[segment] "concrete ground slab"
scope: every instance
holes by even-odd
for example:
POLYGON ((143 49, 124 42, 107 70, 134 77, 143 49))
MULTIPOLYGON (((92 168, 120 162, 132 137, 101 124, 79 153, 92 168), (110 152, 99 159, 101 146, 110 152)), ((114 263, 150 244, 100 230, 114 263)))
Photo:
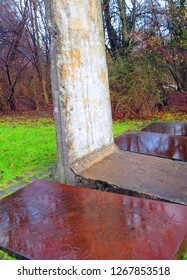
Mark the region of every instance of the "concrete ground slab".
POLYGON ((13 253, 18 257, 29 259, 104 259, 102 260, 110 259, 121 260, 130 259, 161 259, 165 260, 175 258, 181 250, 181 246, 184 242, 187 231, 187 207, 185 206, 138 198, 75 187, 44 181, 36 181, 28 186, 3 199, 0 203, 0 247, 13 253))
POLYGON ((90 186, 94 188, 97 187, 106 191, 110 191, 124 194, 143 197, 163 200, 177 203, 187 205, 187 162, 175 161, 168 159, 134 153, 130 152, 120 151, 113 154, 87 169, 82 172, 79 179, 83 183, 87 181, 90 186))

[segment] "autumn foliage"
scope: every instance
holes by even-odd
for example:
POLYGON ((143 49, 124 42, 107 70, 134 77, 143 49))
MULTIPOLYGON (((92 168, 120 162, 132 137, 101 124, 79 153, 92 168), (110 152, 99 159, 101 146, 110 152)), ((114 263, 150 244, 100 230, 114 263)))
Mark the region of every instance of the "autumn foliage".
MULTIPOLYGON (((169 0, 163 1, 155 0, 145 1, 103 0, 105 36, 106 36, 106 48, 108 52, 109 70, 109 78, 110 84, 113 116, 115 119, 132 118, 146 118, 151 116, 162 110, 181 110, 181 107, 175 106, 177 100, 183 100, 187 87, 187 18, 186 1, 177 1, 169 0), (174 99, 173 92, 176 92, 174 99)), ((185 101, 182 110, 186 112, 187 108, 185 101)))
MULTIPOLYGON (((146 118, 153 115, 161 110, 179 110, 186 113, 185 93, 187 89, 187 13, 185 0, 151 0, 147 1, 131 0, 101 0, 106 51, 109 70, 109 78, 113 115, 114 119, 133 118, 146 118)), ((52 101, 50 81, 50 40, 47 25, 44 1, 40 0, 1 0, 0 11, 0 112, 35 110, 51 107, 52 101)))
POLYGON ((0 111, 23 110, 28 108, 33 109, 39 109, 41 105, 48 105, 50 95, 49 62, 49 37, 46 22, 43 1, 33 0, 18 1, 14 0, 2 0, 0 8, 0 111))

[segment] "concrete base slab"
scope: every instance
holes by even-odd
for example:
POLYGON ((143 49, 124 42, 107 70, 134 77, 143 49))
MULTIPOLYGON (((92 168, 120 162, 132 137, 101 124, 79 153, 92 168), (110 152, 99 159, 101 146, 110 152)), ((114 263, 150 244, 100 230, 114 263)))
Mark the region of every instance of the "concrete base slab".
POLYGON ((152 260, 168 260, 176 257, 180 258, 182 253, 181 249, 186 241, 185 236, 187 232, 187 207, 185 206, 150 200, 130 197, 127 196, 59 184, 45 181, 37 181, 22 189, 0 201, 0 248, 7 250, 18 257, 29 259, 54 259, 52 260, 72 259, 121 260, 129 259, 152 260))
POLYGON ((119 151, 106 158, 100 162, 89 168, 81 173, 79 180, 84 180, 83 185, 87 180, 90 187, 92 184, 95 189, 98 184, 98 188, 109 191, 136 196, 163 200, 187 205, 187 163, 157 157, 122 151, 119 151))

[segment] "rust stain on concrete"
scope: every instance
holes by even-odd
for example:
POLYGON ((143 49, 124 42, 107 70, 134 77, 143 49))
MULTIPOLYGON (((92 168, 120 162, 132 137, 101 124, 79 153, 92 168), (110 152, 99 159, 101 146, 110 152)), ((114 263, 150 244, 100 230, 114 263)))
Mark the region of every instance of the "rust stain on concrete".
POLYGON ((70 29, 76 30, 80 30, 85 29, 85 27, 81 19, 79 18, 75 19, 77 20, 72 21, 71 26, 70 24, 70 29))
POLYGON ((81 39, 85 40, 89 40, 89 33, 88 35, 85 31, 85 33, 81 33, 81 39))
POLYGON ((96 12, 96 6, 97 4, 92 1, 94 0, 90 0, 88 1, 89 3, 89 13, 88 14, 89 16, 92 20, 96 18, 97 13, 96 12))
POLYGON ((107 82, 107 76, 106 69, 102 68, 101 68, 99 72, 99 77, 102 82, 105 83, 107 82))
POLYGON ((62 69, 62 79, 63 81, 66 80, 67 77, 69 76, 70 72, 68 69, 64 69, 63 71, 62 69))
POLYGON ((82 104, 83 102, 84 106, 89 106, 90 102, 89 98, 87 97, 83 97, 82 100, 82 104))
POLYGON ((68 64, 68 67, 75 68, 80 68, 82 64, 81 59, 81 54, 80 50, 76 48, 77 49, 67 50, 69 51, 65 50, 61 50, 60 54, 64 56, 65 57, 67 61, 66 64, 68 64))
POLYGON ((80 50, 76 48, 77 49, 67 50, 61 50, 60 54, 65 57, 64 58, 63 60, 64 62, 64 67, 63 67, 61 76, 63 81, 65 81, 66 80, 68 76, 72 79, 73 85, 74 85, 76 74, 75 68, 76 69, 77 69, 81 68, 82 64, 81 57, 81 52, 80 50))

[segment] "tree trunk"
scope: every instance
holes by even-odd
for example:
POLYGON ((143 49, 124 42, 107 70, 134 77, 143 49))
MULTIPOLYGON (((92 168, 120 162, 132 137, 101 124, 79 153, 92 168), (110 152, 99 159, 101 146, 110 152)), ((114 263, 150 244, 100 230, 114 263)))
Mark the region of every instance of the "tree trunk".
POLYGON ((118 3, 119 9, 121 22, 122 24, 122 54, 123 58, 126 54, 127 56, 129 44, 129 35, 127 27, 127 23, 126 10, 126 2, 123 0, 119 0, 117 1, 118 3))
POLYGON ((118 49, 118 37, 116 31, 115 31, 111 22, 110 7, 110 0, 103 0, 103 7, 104 17, 106 25, 107 32, 110 46, 110 52, 113 58, 116 59, 118 54, 117 55, 118 49))
POLYGON ((38 24, 37 17, 37 10, 36 1, 34 0, 32 0, 33 5, 34 9, 35 26, 36 31, 37 45, 37 49, 38 57, 41 69, 41 73, 42 85, 43 93, 46 106, 47 104, 48 106, 49 101, 47 89, 46 84, 46 77, 44 65, 42 58, 41 48, 40 44, 40 40, 38 24))

